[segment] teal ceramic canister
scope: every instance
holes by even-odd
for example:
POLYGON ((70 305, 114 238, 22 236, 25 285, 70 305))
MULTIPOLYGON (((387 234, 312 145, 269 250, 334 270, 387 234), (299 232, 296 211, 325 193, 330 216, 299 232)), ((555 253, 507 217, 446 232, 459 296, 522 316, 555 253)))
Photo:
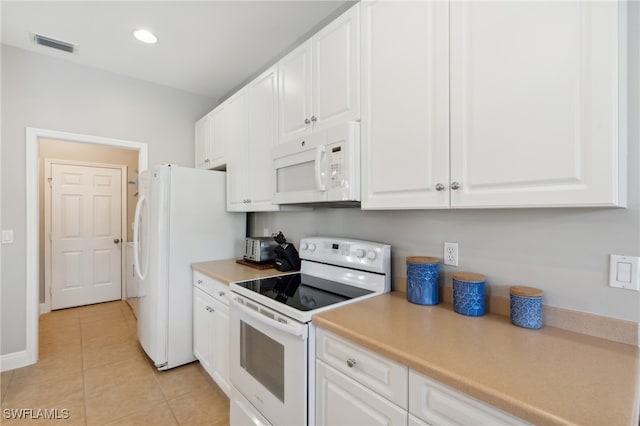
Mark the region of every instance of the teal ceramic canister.
POLYGON ((413 256, 406 259, 407 271, 407 300, 412 303, 423 305, 436 305, 439 301, 439 287, 438 283, 440 260, 433 257, 413 256))

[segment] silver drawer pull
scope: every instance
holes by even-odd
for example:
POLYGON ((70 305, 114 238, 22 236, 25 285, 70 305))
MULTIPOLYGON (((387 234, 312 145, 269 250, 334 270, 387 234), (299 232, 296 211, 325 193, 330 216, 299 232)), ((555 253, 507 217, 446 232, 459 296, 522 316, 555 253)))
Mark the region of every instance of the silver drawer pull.
POLYGON ((353 367, 356 365, 356 360, 352 358, 348 358, 350 359, 347 359, 347 363, 348 367, 352 368, 353 367))
POLYGON ((204 282, 202 280, 198 280, 197 282, 198 284, 202 284, 204 282))
POLYGON ((219 293, 219 297, 220 295, 221 297, 225 295, 225 292, 224 291, 220 291, 219 293))

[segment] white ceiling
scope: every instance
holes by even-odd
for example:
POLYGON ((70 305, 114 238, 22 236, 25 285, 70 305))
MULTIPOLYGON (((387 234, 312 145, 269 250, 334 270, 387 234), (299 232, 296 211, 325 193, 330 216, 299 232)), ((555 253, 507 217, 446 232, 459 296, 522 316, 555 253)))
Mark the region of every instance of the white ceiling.
POLYGON ((296 1, 211 1, 1 1, 2 43, 171 87, 218 99, 273 62, 274 58, 289 50, 313 29, 345 8, 345 0, 333 1, 300 0, 296 1), (72 54, 37 45, 32 40, 30 32, 78 45, 78 52, 72 54), (151 30, 160 40, 154 45, 146 45, 133 38, 132 32, 140 27, 151 30))

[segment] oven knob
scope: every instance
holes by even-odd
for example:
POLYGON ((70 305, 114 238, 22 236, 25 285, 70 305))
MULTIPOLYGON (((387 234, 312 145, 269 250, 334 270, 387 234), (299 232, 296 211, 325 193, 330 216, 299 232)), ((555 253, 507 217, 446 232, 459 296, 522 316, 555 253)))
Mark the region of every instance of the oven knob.
POLYGON ((307 250, 308 246, 309 245, 305 242, 304 242, 302 243, 301 244, 301 250, 307 250))
POLYGON ((377 255, 375 251, 371 250, 367 252, 367 257, 369 260, 373 260, 376 259, 377 255))
POLYGON ((364 258, 365 255, 365 251, 362 249, 357 249, 356 252, 356 257, 359 258, 364 258))
POLYGON ((313 252, 314 251, 316 247, 314 243, 309 243, 308 246, 309 251, 313 252))

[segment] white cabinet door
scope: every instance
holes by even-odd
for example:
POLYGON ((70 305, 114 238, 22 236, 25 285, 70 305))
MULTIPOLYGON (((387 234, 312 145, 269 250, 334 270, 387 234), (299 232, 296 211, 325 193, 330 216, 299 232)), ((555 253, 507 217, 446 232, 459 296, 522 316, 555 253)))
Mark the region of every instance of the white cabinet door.
POLYGON ((451 207, 556 206, 574 206, 623 205, 626 201, 619 194, 619 147, 620 91, 626 87, 619 77, 624 50, 625 33, 621 30, 624 2, 565 1, 489 2, 462 1, 450 3, 451 25, 451 181, 459 183, 459 189, 451 191, 451 207))
POLYGON ((378 425, 407 425, 408 414, 406 410, 399 407, 337 371, 320 360, 316 360, 316 424, 320 426, 325 425, 337 426, 378 425))
POLYGON ((225 123, 225 136, 227 151, 226 155, 227 159, 227 211, 245 211, 246 204, 249 202, 248 187, 249 172, 247 159, 248 155, 248 113, 247 94, 245 89, 236 94, 226 102, 225 123))
POLYGON ((360 108, 360 62, 359 58, 360 46, 360 7, 357 5, 351 8, 312 37, 313 66, 312 113, 310 119, 315 130, 343 122, 358 119, 360 108))
POLYGON ((279 136, 279 140, 289 140, 307 133, 311 126, 310 118, 312 115, 311 110, 312 64, 311 40, 308 40, 278 62, 278 74, 279 136))
POLYGON ((231 390, 229 371, 229 308, 214 299, 212 307, 213 309, 213 337, 214 341, 212 361, 213 359, 212 376, 214 380, 227 396, 230 396, 231 390))
POLYGON ((212 111, 209 115, 208 138, 209 142, 208 147, 208 155, 210 159, 209 169, 218 168, 226 164, 226 142, 224 130, 225 124, 225 105, 223 104, 212 111))
POLYGON ((362 2, 362 209, 411 209, 449 207, 448 185, 449 177, 449 133, 448 4, 444 2, 402 2, 379 1, 362 2))
POLYGON ((225 104, 219 106, 195 123, 195 168, 210 169, 218 168, 226 164, 225 153, 225 141, 224 128, 225 104))
POLYGON ((211 323, 212 319, 211 311, 213 307, 214 300, 204 292, 198 288, 194 287, 193 292, 193 309, 194 315, 193 322, 193 349, 195 357, 199 360, 204 369, 211 375, 212 373, 213 340, 211 323))
POLYGON ((210 161, 207 155, 208 134, 207 136, 209 116, 205 116, 195 123, 195 139, 194 152, 195 156, 194 167, 201 169, 207 169, 209 161, 210 161))
POLYGON ((247 86, 248 100, 248 166, 246 174, 249 180, 247 186, 250 202, 246 211, 272 211, 279 210, 279 206, 272 203, 274 179, 273 172, 272 150, 276 143, 277 137, 277 67, 273 66, 247 86))
POLYGON ((277 90, 277 73, 275 65, 247 85, 226 102, 226 114, 225 118, 227 147, 227 211, 278 211, 280 207, 272 203, 273 193, 273 163, 270 155, 276 139, 277 90))
POLYGON ((344 121, 357 120, 360 115, 360 75, 359 56, 360 49, 359 16, 360 5, 356 4, 300 46, 284 57, 278 64, 278 75, 279 143, 289 141, 297 137, 304 136, 312 131, 332 126, 344 121))

